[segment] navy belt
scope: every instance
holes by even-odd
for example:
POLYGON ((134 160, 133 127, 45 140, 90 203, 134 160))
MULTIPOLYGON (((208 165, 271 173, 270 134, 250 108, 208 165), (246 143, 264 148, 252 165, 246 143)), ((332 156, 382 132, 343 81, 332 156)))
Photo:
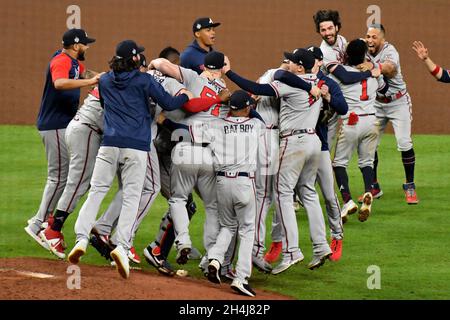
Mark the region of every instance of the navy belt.
POLYGON ((234 178, 238 176, 245 177, 252 177, 252 175, 250 173, 246 172, 227 172, 219 171, 218 173, 217 171, 217 176, 222 176, 234 178))
POLYGON ((294 135, 301 134, 315 134, 315 129, 309 128, 305 129, 301 129, 286 131, 280 134, 281 139, 282 138, 294 135))
POLYGON ((193 141, 192 145, 195 146, 207 147, 209 144, 210 143, 194 143, 193 141))

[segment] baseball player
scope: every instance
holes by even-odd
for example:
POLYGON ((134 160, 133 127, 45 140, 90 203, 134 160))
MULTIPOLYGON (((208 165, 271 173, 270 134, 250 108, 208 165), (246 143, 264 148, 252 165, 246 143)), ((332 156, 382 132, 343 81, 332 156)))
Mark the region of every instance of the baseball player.
POLYGON ((173 98, 157 83, 151 75, 139 72, 139 54, 145 50, 130 39, 117 44, 115 55, 110 62, 111 71, 103 76, 99 82, 99 90, 104 108, 104 135, 102 145, 99 150, 91 182, 91 188, 87 199, 80 211, 75 227, 77 242, 68 257, 70 262, 76 264, 85 253, 89 242, 89 236, 101 203, 109 189, 117 172, 119 172, 123 186, 123 202, 117 228, 118 236, 118 245, 111 253, 119 273, 124 278, 129 278, 129 264, 127 252, 132 246, 132 234, 137 218, 139 201, 144 183, 147 160, 147 153, 150 149, 152 116, 149 109, 149 97, 164 108, 169 110, 179 108, 190 99, 185 93, 173 98))
POLYGON ((220 230, 215 244, 208 251, 209 262, 208 269, 208 279, 215 283, 221 283, 220 272, 220 267, 224 260, 224 256, 237 229, 240 241, 238 258, 236 266, 236 277, 231 284, 231 288, 241 294, 254 297, 255 293, 247 282, 251 275, 252 259, 252 251, 255 229, 256 199, 254 178, 257 167, 257 157, 265 158, 265 138, 264 134, 265 126, 262 121, 249 117, 250 108, 254 107, 255 101, 248 93, 242 90, 238 90, 231 95, 230 102, 230 116, 224 119, 219 119, 209 122, 191 126, 190 130, 194 141, 202 143, 208 143, 214 154, 214 166, 217 176, 217 194, 220 222, 220 230))
MULTIPOLYGON (((405 174, 406 181, 403 185, 407 204, 418 204, 419 200, 416 191, 416 187, 414 181, 415 157, 411 135, 412 107, 411 99, 402 76, 399 55, 394 46, 385 40, 385 28, 380 24, 374 24, 369 27, 365 38, 369 47, 369 51, 367 57, 369 61, 361 65, 360 69, 364 71, 379 67, 383 75, 387 80, 389 87, 388 91, 383 95, 377 96, 375 104, 376 110, 376 116, 379 121, 380 139, 389 120, 392 124, 397 142, 397 148, 401 153, 405 174)), ((372 193, 381 192, 381 189, 377 180, 378 157, 376 153, 374 164, 374 184, 372 193)))
POLYGON ((205 55, 209 52, 213 51, 213 46, 215 42, 215 34, 216 36, 215 28, 219 26, 222 23, 214 22, 211 18, 207 17, 197 18, 194 22, 192 29, 195 38, 193 42, 181 53, 181 66, 185 68, 191 69, 195 71, 200 75, 204 70, 204 61, 205 55))
POLYGON ((316 134, 314 128, 318 119, 322 103, 321 95, 328 93, 326 89, 322 90, 317 87, 319 81, 315 74, 311 74, 311 70, 315 65, 315 58, 310 51, 300 48, 291 53, 286 52, 285 57, 290 60, 289 70, 307 82, 306 91, 291 87, 280 82, 275 81, 269 85, 255 83, 242 78, 227 68, 226 74, 229 78, 243 89, 259 95, 270 95, 280 97, 281 101, 279 122, 280 130, 280 154, 279 167, 275 183, 275 190, 276 204, 280 213, 284 236, 283 243, 283 258, 280 264, 272 270, 272 274, 279 274, 305 258, 298 246, 298 234, 297 223, 293 206, 293 190, 300 179, 300 196, 307 213, 310 226, 310 233, 313 244, 313 260, 307 265, 310 270, 321 266, 332 253, 326 239, 325 224, 318 196, 314 186, 320 159, 320 141, 316 134), (309 96, 308 91, 315 94, 309 96))
MULTIPOLYGON (((334 177, 327 137, 328 131, 328 121, 330 114, 336 112, 340 115, 345 115, 349 109, 338 83, 337 83, 329 77, 325 76, 320 69, 323 64, 323 55, 321 49, 317 47, 311 46, 306 49, 312 52, 316 60, 317 68, 317 77, 329 88, 330 100, 329 102, 324 98, 324 106, 321 112, 315 129, 322 145, 320 162, 317 174, 317 180, 323 195, 326 207, 328 221, 331 232, 331 242, 330 246, 333 253, 330 257, 330 260, 337 261, 341 258, 343 242, 343 229, 339 202, 336 195, 334 185, 334 177)), ((289 72, 282 72, 280 71, 275 74, 275 79, 285 83, 293 87, 299 87, 302 85, 298 83, 299 78, 289 72)))
MULTIPOLYGON (((46 249, 50 249, 49 245, 38 235, 43 228, 42 225, 49 217, 54 210, 66 184, 69 168, 69 153, 64 137, 68 125, 77 112, 80 94, 80 88, 95 85, 98 81, 100 75, 93 76, 94 72, 87 70, 81 62, 85 60, 85 54, 89 47, 89 44, 95 42, 95 39, 89 37, 83 29, 70 29, 64 33, 62 39, 63 49, 55 52, 48 66, 44 90, 37 122, 37 126, 46 150, 48 170, 48 176, 39 209, 35 216, 29 220, 25 231, 38 243, 46 249)), ((64 220, 67 214, 59 212, 56 218, 64 220)), ((60 248, 57 242, 54 246, 60 248)))
MULTIPOLYGON (((175 243, 178 251, 176 263, 185 264, 191 251, 192 244, 189 234, 189 219, 186 209, 187 200, 192 189, 196 186, 205 205, 206 216, 204 228, 204 246, 207 251, 215 241, 218 231, 217 201, 215 191, 215 178, 210 150, 203 145, 196 145, 189 142, 181 142, 176 145, 172 152, 171 183, 171 197, 169 201, 171 214, 174 224, 176 235, 175 243)), ((204 57, 205 71, 200 75, 188 69, 177 66, 164 59, 153 60, 150 65, 182 82, 195 96, 206 97, 213 97, 225 88, 225 84, 221 78, 222 74, 221 70, 225 63, 224 54, 213 50, 204 57)), ((216 105, 208 111, 192 115, 184 120, 184 124, 191 124, 200 121, 208 121, 227 113, 220 105, 216 105)))
MULTIPOLYGON (((343 124, 339 133, 337 141, 335 156, 333 160, 333 165, 337 184, 341 193, 344 204, 342 212, 348 212, 352 210, 345 208, 357 205, 352 201, 346 169, 355 149, 358 151, 358 165, 363 176, 365 191, 358 216, 359 221, 363 222, 367 220, 371 212, 371 208, 373 197, 371 192, 374 173, 373 172, 373 162, 379 134, 376 123, 375 108, 374 104, 377 92, 383 94, 388 91, 388 87, 384 81, 379 68, 372 69, 374 78, 370 78, 360 83, 348 85, 341 85, 344 96, 348 102, 349 108, 347 114, 342 116, 343 124)), ((349 43, 346 50, 347 60, 347 65, 344 67, 355 72, 357 66, 364 62, 368 49, 367 44, 362 39, 356 39, 349 43)), ((343 220, 347 220, 347 215, 344 215, 343 220)))
POLYGON ((421 59, 425 64, 429 71, 438 81, 446 83, 450 83, 450 74, 449 70, 442 69, 442 68, 433 62, 429 56, 428 50, 423 44, 421 41, 414 41, 413 44, 413 49, 417 54, 419 59, 421 59))
MULTIPOLYGON (((356 83, 368 78, 371 76, 370 72, 360 73, 362 72, 349 72, 340 65, 344 62, 345 54, 345 48, 347 44, 347 40, 343 36, 339 34, 342 26, 339 14, 339 12, 334 10, 319 10, 313 17, 316 29, 316 32, 320 34, 322 41, 320 48, 323 54, 323 62, 322 69, 325 75, 332 74, 338 78, 342 83, 347 84, 356 83)), ((334 114, 330 119, 328 123, 328 132, 327 136, 328 144, 332 149, 334 139, 336 135, 338 127, 338 115, 334 114)))

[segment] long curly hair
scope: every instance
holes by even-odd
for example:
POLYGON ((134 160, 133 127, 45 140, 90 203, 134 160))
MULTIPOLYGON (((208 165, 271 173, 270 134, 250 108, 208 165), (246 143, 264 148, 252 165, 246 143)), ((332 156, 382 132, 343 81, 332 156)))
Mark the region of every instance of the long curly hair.
POLYGON ((316 12, 316 13, 313 17, 314 22, 316 27, 316 32, 319 33, 320 31, 320 23, 324 22, 325 21, 332 21, 334 25, 338 27, 339 30, 341 30, 341 26, 342 26, 339 14, 339 12, 335 10, 320 10, 316 12))

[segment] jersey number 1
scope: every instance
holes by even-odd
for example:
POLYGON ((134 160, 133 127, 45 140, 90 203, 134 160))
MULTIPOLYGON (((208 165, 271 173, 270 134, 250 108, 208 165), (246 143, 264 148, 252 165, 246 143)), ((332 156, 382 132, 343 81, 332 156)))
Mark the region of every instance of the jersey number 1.
POLYGON ((362 95, 360 96, 360 100, 363 101, 367 101, 369 98, 367 94, 367 79, 365 79, 361 81, 362 89, 362 95))
MULTIPOLYGON (((210 88, 205 86, 202 91, 200 95, 201 98, 212 98, 216 97, 216 92, 215 92, 211 89, 210 88)), ((214 108, 211 111, 211 115, 216 116, 214 117, 219 117, 220 111, 220 104, 216 104, 214 108)))

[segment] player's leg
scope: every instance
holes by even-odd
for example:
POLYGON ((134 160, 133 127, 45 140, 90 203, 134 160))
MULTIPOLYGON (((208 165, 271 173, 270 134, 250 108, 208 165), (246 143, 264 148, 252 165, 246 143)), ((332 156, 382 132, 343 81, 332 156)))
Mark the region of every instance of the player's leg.
POLYGON ((319 167, 321 155, 321 142, 317 136, 308 136, 309 141, 305 141, 305 152, 306 160, 299 177, 299 186, 300 196, 307 214, 310 232, 310 237, 312 241, 313 251, 313 257, 311 262, 309 263, 308 268, 313 269, 321 266, 332 253, 327 241, 325 223, 324 218, 320 204, 319 197, 315 189, 315 184, 317 176, 317 171, 319 167))
POLYGON ((344 224, 347 220, 347 215, 354 213, 359 209, 352 199, 348 179, 347 168, 353 152, 357 146, 358 140, 358 124, 350 125, 343 123, 339 134, 336 146, 335 155, 332 163, 337 185, 341 194, 344 204, 341 210, 341 217, 344 224))
POLYGON ((377 119, 373 116, 368 116, 361 119, 359 124, 360 128, 360 132, 358 148, 358 165, 362 173, 364 184, 365 192, 363 196, 362 203, 360 208, 358 217, 361 222, 363 222, 367 219, 371 212, 371 207, 373 199, 372 191, 373 187, 372 185, 374 178, 373 167, 375 150, 377 145, 379 131, 375 124, 377 119))
POLYGON ((403 185, 403 189, 405 193, 406 202, 409 204, 417 204, 419 200, 416 193, 414 180, 415 164, 415 154, 411 134, 412 111, 411 110, 412 106, 409 94, 407 94, 398 100, 392 102, 393 106, 389 113, 397 142, 397 147, 401 154, 405 175, 405 182, 403 185))
POLYGON ((301 171, 306 160, 302 153, 304 153, 298 134, 281 139, 280 144, 280 153, 279 170, 275 178, 275 203, 280 213, 280 218, 283 230, 283 258, 280 264, 272 270, 272 274, 278 274, 288 269, 289 267, 303 259, 303 255, 299 249, 298 238, 298 230, 296 217, 293 205, 293 190, 297 183, 301 171))
POLYGON ((375 125, 378 130, 378 138, 377 147, 375 153, 373 168, 374 169, 374 173, 373 192, 374 198, 378 198, 383 195, 378 178, 378 168, 379 160, 378 147, 380 143, 383 134, 389 120, 389 119, 384 107, 380 104, 376 102, 375 104, 376 114, 376 120, 375 125))
POLYGON ((329 150, 321 151, 319 167, 317 173, 317 181, 321 189, 324 199, 327 215, 328 222, 331 232, 331 244, 330 246, 333 252, 332 256, 329 258, 334 261, 339 260, 342 254, 343 236, 343 228, 339 203, 335 190, 334 178, 332 165, 329 150))
POLYGON ((54 214, 54 222, 39 234, 43 240, 49 245, 52 252, 60 258, 65 258, 64 249, 64 238, 61 231, 64 223, 67 218, 74 210, 80 198, 86 193, 89 188, 91 178, 95 163, 95 158, 97 154, 101 140, 101 135, 90 128, 76 121, 72 120, 67 127, 65 138, 70 157, 69 171, 66 185, 57 205, 57 209, 54 214))
POLYGON ((65 129, 56 129, 58 130, 40 131, 40 133, 45 148, 47 160, 47 179, 38 211, 28 222, 28 226, 24 229, 33 239, 48 250, 48 246, 38 235, 42 229, 42 225, 49 217, 55 208, 58 201, 64 189, 66 183, 69 166, 69 155, 64 137, 65 133, 65 129))
POLYGON ((336 136, 338 134, 339 130, 340 122, 339 115, 336 113, 329 119, 328 124, 328 135, 327 137, 328 145, 331 151, 333 149, 336 136))
POLYGON ((91 182, 91 187, 87 198, 80 210, 75 226, 76 240, 77 243, 68 256, 70 262, 74 263, 78 263, 80 257, 85 253, 89 240, 89 235, 95 223, 95 219, 100 208, 101 203, 109 190, 111 186, 117 170, 120 150, 119 148, 102 146, 99 150, 96 160, 91 182))

